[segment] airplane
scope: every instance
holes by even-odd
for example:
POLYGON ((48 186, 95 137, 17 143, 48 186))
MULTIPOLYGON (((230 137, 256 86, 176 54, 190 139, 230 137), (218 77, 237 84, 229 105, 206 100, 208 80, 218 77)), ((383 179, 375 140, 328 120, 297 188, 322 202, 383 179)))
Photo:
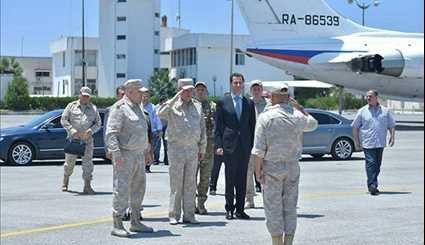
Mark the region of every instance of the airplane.
POLYGON ((391 99, 424 102, 424 33, 407 33, 364 27, 340 15, 327 4, 325 0, 237 0, 242 15, 246 22, 253 41, 243 52, 247 55, 286 71, 294 75, 308 79, 321 81, 343 87, 351 91, 358 91, 365 92, 371 89, 376 89, 381 94, 391 99))

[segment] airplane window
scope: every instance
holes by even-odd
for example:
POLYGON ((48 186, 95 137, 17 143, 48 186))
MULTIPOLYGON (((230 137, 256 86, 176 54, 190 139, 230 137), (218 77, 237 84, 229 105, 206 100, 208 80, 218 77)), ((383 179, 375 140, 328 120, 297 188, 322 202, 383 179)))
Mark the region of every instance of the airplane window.
POLYGON ((319 113, 311 113, 312 116, 318 121, 319 125, 328 125, 339 124, 339 121, 336 119, 332 117, 325 114, 319 113))

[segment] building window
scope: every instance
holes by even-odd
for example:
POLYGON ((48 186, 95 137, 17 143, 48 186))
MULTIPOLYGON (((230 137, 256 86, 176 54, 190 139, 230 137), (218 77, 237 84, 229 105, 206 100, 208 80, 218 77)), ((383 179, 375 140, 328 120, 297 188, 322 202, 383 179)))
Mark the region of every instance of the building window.
POLYGON ((118 16, 117 19, 118 22, 122 22, 127 20, 128 19, 124 16, 118 16))
MULTIPOLYGON (((93 67, 97 66, 97 51, 95 50, 86 50, 85 53, 85 58, 86 66, 93 67)), ((82 50, 75 50, 75 66, 82 66, 82 50)))
POLYGON ((35 71, 35 76, 38 77, 50 77, 50 72, 46 71, 37 71, 36 73, 35 71))
POLYGON ((92 91, 93 95, 97 95, 98 93, 96 83, 96 79, 87 79, 87 85, 92 91))
POLYGON ((160 53, 159 49, 155 49, 154 52, 155 54, 159 54, 160 53))
POLYGON ((173 67, 188 66, 197 65, 196 48, 187 48, 185 49, 175 50, 171 52, 171 66, 173 67))
POLYGON ((236 65, 239 66, 245 65, 245 55, 242 53, 236 53, 235 62, 236 65))
POLYGON ((126 35, 117 35, 117 40, 126 40, 126 35))
POLYGON ((62 67, 65 67, 66 65, 66 53, 64 52, 62 52, 62 67))
POLYGON ((118 3, 127 2, 127 0, 117 0, 118 3))
POLYGON ((126 78, 126 74, 124 73, 117 73, 116 76, 118 78, 126 78))
POLYGON ((155 16, 156 18, 160 18, 160 13, 156 12, 155 11, 155 16))
POLYGON ((160 31, 155 31, 154 34, 155 36, 159 36, 160 35, 160 31))
POLYGON ((126 59, 126 54, 118 54, 116 55, 117 59, 126 59))

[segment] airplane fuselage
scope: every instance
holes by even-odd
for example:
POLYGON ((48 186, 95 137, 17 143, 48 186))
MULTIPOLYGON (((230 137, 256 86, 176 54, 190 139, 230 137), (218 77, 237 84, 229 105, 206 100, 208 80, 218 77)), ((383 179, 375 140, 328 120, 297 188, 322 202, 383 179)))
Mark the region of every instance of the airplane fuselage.
POLYGON ((253 48, 246 49, 248 54, 262 61, 286 71, 294 75, 342 86, 348 89, 364 92, 371 89, 376 89, 389 98, 413 101, 424 101, 424 69, 423 34, 413 34, 387 31, 374 32, 358 33, 344 36, 329 38, 321 38, 298 40, 287 40, 283 43, 273 42, 258 44, 253 48), (373 66, 373 58, 377 55, 382 58, 382 72, 377 72, 373 66), (355 70, 357 63, 366 65, 366 68, 355 70), (360 59, 363 57, 370 57, 369 63, 360 59), (369 66, 373 67, 368 71, 369 66))

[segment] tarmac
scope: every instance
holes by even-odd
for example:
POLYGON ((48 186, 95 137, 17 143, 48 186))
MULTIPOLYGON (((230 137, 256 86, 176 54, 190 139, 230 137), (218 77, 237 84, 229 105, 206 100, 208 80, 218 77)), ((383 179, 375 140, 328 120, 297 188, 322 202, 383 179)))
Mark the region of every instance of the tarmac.
MULTIPOLYGON (((130 238, 117 238, 110 235, 112 224, 111 214, 112 194, 112 166, 96 160, 93 185, 97 195, 82 195, 81 167, 77 165, 71 179, 69 192, 60 192, 60 186, 63 173, 62 161, 38 162, 32 166, 20 167, 1 165, 0 170, 1 183, 0 204, 1 210, 0 241, 1 245, 12 244, 38 244, 42 245, 77 244, 138 244, 157 245, 218 244, 227 245, 234 244, 259 245, 272 244, 266 228, 261 194, 255 197, 257 208, 246 211, 253 218, 247 221, 239 220, 227 221, 224 216, 224 166, 219 179, 218 195, 209 197, 207 204, 209 215, 196 217, 202 224, 170 226, 167 219, 168 207, 169 185, 168 167, 162 165, 152 166, 153 173, 147 175, 147 189, 143 214, 145 224, 154 228, 155 232, 151 234, 132 234, 130 238)), ((298 227, 294 244, 321 244, 326 245, 365 244, 424 244, 424 134, 423 118, 410 125, 410 120, 401 120, 399 126, 405 125, 397 131, 396 146, 385 150, 380 182, 381 195, 377 196, 367 195, 363 153, 355 153, 353 159, 348 161, 334 161, 328 157, 321 160, 314 160, 306 155, 301 162, 300 199, 298 205, 298 227)), ((28 119, 24 116, 18 119, 11 115, 12 118, 1 117, 3 127, 21 123, 28 119)))

